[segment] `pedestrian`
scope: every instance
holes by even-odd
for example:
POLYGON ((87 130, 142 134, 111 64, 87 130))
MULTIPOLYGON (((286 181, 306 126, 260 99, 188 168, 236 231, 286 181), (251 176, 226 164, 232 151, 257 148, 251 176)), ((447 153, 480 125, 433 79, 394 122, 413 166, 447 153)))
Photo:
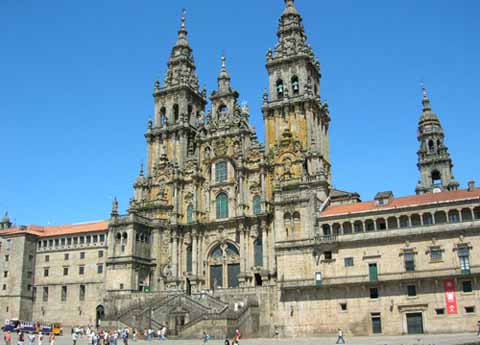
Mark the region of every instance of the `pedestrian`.
POLYGON ((229 341, 228 337, 226 337, 224 343, 224 345, 230 345, 230 341, 229 341))
POLYGON ((12 339, 11 333, 9 330, 4 336, 5 345, 11 345, 11 337, 12 339))
POLYGON ((51 331, 49 338, 49 343, 50 345, 54 345, 55 343, 56 338, 54 333, 52 332, 51 331))
POLYGON ((32 333, 29 333, 28 337, 29 343, 29 345, 35 345, 35 335, 32 331, 32 333))
POLYGON ((39 331, 38 338, 38 345, 43 345, 43 339, 44 337, 42 333, 40 332, 39 331))
POLYGON ((237 328, 235 331, 235 336, 236 344, 240 344, 239 343, 241 336, 240 330, 237 328))
POLYGON ((72 334, 72 339, 73 345, 76 345, 77 343, 78 337, 78 333, 74 332, 72 334))
POLYGON ((132 338, 134 342, 136 342, 137 332, 136 328, 133 328, 132 333, 132 338))
POLYGON ((210 339, 210 337, 204 330, 203 335, 203 344, 207 344, 210 339))
POLYGON ((344 336, 343 335, 343 331, 339 328, 338 327, 337 338, 336 344, 339 344, 341 340, 342 344, 345 344, 344 336))
POLYGON ((18 333, 18 341, 17 339, 18 345, 24 345, 24 333, 20 330, 18 333))

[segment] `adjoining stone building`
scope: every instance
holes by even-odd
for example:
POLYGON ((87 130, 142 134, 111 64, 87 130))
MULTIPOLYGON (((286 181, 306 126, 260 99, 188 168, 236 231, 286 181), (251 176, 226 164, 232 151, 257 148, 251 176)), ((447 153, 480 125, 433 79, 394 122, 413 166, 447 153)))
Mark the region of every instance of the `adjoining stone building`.
POLYGON ((266 54, 269 90, 264 94, 262 110, 265 124, 265 145, 259 143, 249 120, 249 108, 238 104, 239 93, 233 88, 224 57, 221 63, 217 89, 209 97, 211 109, 206 113, 207 91, 199 89, 199 82, 183 16, 163 85, 157 80, 153 89, 155 116, 146 126, 147 162, 134 182, 134 194, 126 214, 121 215, 114 200, 110 220, 77 225, 13 227, 6 215, 0 224, 0 317, 63 322, 67 325, 115 322, 142 328, 168 324, 171 332, 190 337, 205 328, 222 335, 238 327, 248 336, 263 335, 301 336, 335 332, 338 326, 353 334, 396 334, 430 332, 460 332, 473 330, 478 317, 480 222, 480 191, 471 181, 466 189, 461 189, 452 172, 453 164, 446 145, 444 132, 424 88, 417 140, 420 146, 417 153, 420 178, 413 196, 396 197, 389 191, 378 193, 373 201, 362 202, 357 193, 333 189, 329 151, 329 107, 320 97, 320 65, 306 39, 301 17, 292 0, 287 0, 279 22, 277 45, 266 54))

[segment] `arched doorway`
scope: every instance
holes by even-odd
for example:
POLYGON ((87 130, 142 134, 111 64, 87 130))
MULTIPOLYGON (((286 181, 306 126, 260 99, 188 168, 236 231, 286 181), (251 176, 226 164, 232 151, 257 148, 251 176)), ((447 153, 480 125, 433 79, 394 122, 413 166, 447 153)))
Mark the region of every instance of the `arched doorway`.
POLYGON ((218 288, 235 288, 239 286, 239 281, 238 277, 240 272, 240 257, 238 248, 232 243, 228 242, 224 242, 213 247, 208 257, 209 275, 209 285, 210 289, 214 290, 218 288))
POLYGON ((96 323, 95 323, 97 328, 100 327, 100 321, 104 319, 105 317, 104 307, 102 305, 98 305, 96 308, 96 323))

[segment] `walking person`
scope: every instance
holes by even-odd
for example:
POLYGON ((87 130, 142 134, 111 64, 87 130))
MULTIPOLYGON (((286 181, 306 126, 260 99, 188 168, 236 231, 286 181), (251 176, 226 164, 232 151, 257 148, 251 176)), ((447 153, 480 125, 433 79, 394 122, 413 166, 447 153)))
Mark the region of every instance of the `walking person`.
POLYGON ((54 333, 52 332, 51 331, 49 338, 49 345, 55 345, 55 342, 56 338, 54 333))
POLYGON ((11 337, 12 339, 11 332, 9 331, 4 334, 4 339, 5 345, 11 345, 11 337))
POLYGON ((29 333, 28 337, 29 343, 29 345, 35 345, 35 335, 32 331, 32 333, 29 333))
POLYGON ((20 330, 18 333, 18 339, 17 341, 18 345, 24 345, 24 333, 20 330))
POLYGON ((204 345, 207 344, 210 338, 210 337, 204 330, 203 335, 203 343, 204 345))
POLYGON ((74 332, 72 334, 72 339, 73 345, 76 345, 77 343, 78 338, 78 336, 79 338, 78 333, 74 332))
POLYGON ((40 331, 38 334, 37 341, 38 345, 43 345, 43 341, 44 337, 42 333, 40 331))
POLYGON ((340 344, 340 341, 343 343, 341 344, 345 344, 345 342, 342 329, 338 328, 337 337, 337 339, 336 344, 340 344))

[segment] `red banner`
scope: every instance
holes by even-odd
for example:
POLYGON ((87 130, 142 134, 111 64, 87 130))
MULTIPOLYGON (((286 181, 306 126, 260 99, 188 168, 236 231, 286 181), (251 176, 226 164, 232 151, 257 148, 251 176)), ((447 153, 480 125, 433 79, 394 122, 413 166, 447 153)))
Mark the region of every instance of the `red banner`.
POLYGON ((458 312, 457 304, 455 287, 455 283, 453 279, 449 279, 444 281, 444 285, 445 297, 447 312, 449 314, 457 314, 458 312))

